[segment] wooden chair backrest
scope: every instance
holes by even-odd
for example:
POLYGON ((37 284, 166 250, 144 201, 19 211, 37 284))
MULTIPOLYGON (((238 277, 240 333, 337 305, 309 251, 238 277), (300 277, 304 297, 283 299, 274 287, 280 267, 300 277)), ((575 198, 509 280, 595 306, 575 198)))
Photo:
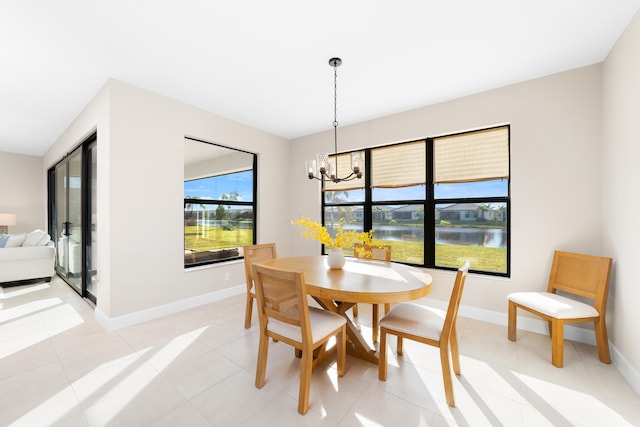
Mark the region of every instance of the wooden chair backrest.
POLYGON ((386 245, 379 247, 371 246, 360 243, 356 243, 354 246, 354 257, 362 259, 378 260, 390 262, 391 260, 391 245, 386 245), (364 248, 364 251, 360 250, 364 248))
POLYGON ((602 316, 606 308, 607 298, 612 260, 611 258, 560 251, 555 251, 547 291, 555 294, 557 290, 594 300, 594 306, 602 316))
POLYGON ((244 260, 247 289, 252 289, 253 285, 253 276, 252 267, 253 263, 275 258, 277 258, 276 247, 275 243, 267 243, 263 244, 260 244, 243 247, 244 255, 244 260))
POLYGON ((285 323, 300 327, 302 331, 302 338, 303 342, 311 339, 311 333, 309 321, 309 311, 307 303, 303 272, 299 272, 279 269, 258 265, 252 265, 256 297, 258 304, 261 328, 266 328, 270 317, 285 323))
POLYGON ((452 329, 455 324, 466 279, 470 265, 468 259, 458 270, 456 276, 451 295, 441 335, 441 341, 449 339, 452 329))

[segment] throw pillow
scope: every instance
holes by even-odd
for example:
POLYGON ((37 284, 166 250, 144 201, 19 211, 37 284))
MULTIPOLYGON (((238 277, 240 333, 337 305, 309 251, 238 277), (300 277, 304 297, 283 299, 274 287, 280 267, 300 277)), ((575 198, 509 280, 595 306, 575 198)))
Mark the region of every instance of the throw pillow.
POLYGON ((8 240, 10 236, 6 234, 0 234, 0 248, 4 248, 6 243, 8 240))
POLYGON ((45 237, 47 233, 46 233, 42 230, 37 229, 27 234, 25 239, 22 245, 24 247, 37 246, 41 240, 45 237))
POLYGON ((49 234, 45 234, 45 236, 38 242, 37 246, 46 246, 51 240, 51 238, 49 234))
POLYGON ((9 235, 9 238, 5 245, 5 248, 18 247, 22 246, 23 243, 26 237, 26 234, 22 233, 24 234, 15 234, 9 235))

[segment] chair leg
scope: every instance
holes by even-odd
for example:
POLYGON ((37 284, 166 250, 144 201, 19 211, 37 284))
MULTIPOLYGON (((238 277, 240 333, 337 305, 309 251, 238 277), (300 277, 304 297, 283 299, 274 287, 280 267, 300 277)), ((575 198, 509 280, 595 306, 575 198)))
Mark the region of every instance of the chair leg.
POLYGON ((554 319, 550 321, 551 323, 551 329, 552 351, 552 364, 559 368, 563 368, 563 347, 564 341, 563 337, 564 327, 564 322, 559 319, 554 319))
POLYGON ((372 339, 374 343, 378 342, 378 338, 379 332, 378 333, 379 325, 379 305, 377 304, 372 304, 372 313, 373 311, 372 320, 372 339))
POLYGON ((343 327, 341 332, 337 335, 336 339, 337 361, 337 372, 340 377, 344 376, 346 369, 346 325, 343 327))
POLYGON ((298 401, 298 412, 303 415, 306 414, 309 408, 310 389, 313 357, 313 351, 309 347, 302 351, 302 356, 300 376, 299 394, 298 401))
POLYGON ((458 342, 457 338, 456 327, 454 323, 451 331, 449 340, 450 342, 451 354, 451 358, 454 372, 458 377, 461 373, 459 358, 458 342))
POLYGON ((257 363, 255 385, 258 388, 262 388, 265 384, 268 349, 269 338, 265 334, 261 334, 259 342, 258 358, 257 363))
POLYGON ((611 360, 608 342, 608 338, 606 328, 605 319, 601 317, 594 322, 594 327, 598 352, 599 359, 602 363, 609 364, 611 363, 611 360))
POLYGON ((353 315, 354 317, 358 317, 358 305, 356 304, 354 304, 352 309, 353 311, 353 315))
POLYGON ((402 337, 398 336, 397 339, 397 354, 400 356, 402 356, 403 352, 403 341, 402 337))
POLYGON ((449 361, 449 354, 448 343, 440 342, 440 353, 442 373, 446 399, 447 404, 451 407, 455 407, 452 378, 451 377, 451 369, 449 361))
POLYGON ((380 331, 379 360, 378 375, 379 380, 386 381, 387 375, 387 334, 386 329, 382 328, 381 327, 380 331))
POLYGON ((252 314, 253 301, 254 299, 252 295, 248 293, 247 296, 246 305, 245 318, 245 322, 244 326, 246 330, 247 329, 250 328, 251 324, 252 314))
POLYGON ((515 303, 509 300, 508 305, 508 339, 511 341, 516 341, 516 326, 517 318, 516 314, 517 310, 517 307, 515 303))
POLYGON ((389 314, 387 313, 389 312, 391 308, 391 304, 389 303, 385 303, 384 306, 385 314, 389 314))

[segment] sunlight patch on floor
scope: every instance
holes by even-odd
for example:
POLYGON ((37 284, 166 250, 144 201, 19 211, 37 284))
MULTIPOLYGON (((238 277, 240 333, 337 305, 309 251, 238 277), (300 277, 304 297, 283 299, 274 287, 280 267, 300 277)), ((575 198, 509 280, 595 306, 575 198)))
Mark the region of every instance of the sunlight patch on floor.
POLYGON ((165 370, 169 366, 188 348, 208 329, 208 326, 191 331, 178 336, 170 341, 149 358, 149 362, 157 369, 161 371, 165 370))
POLYGON ((47 289, 51 286, 47 283, 42 283, 44 284, 30 286, 26 286, 21 289, 13 290, 4 290, 4 288, 0 287, 1 292, 0 293, 0 300, 8 299, 13 298, 19 296, 37 292, 44 289, 47 289))
POLYGON ((376 422, 368 418, 361 414, 356 412, 355 416, 359 422, 362 427, 383 427, 383 425, 376 422))
POLYGON ((31 302, 27 303, 11 308, 3 308, 0 312, 0 322, 8 322, 19 319, 21 317, 25 317, 29 315, 37 313, 37 312, 54 306, 63 303, 59 298, 50 298, 50 299, 31 302))
POLYGON ((31 426, 44 425, 45 422, 48 425, 64 425, 63 418, 73 411, 77 409, 77 402, 70 387, 67 387, 62 390, 33 408, 10 425, 31 426))

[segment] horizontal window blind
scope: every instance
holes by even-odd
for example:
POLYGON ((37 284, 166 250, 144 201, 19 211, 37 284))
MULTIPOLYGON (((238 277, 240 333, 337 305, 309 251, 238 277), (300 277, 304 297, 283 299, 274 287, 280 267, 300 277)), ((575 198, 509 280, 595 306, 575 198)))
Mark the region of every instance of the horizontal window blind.
POLYGON ((509 133, 508 126, 450 136, 437 138, 434 139, 434 183, 454 183, 469 182, 499 179, 507 179, 509 175, 509 133))
POLYGON ((376 148, 371 150, 371 186, 381 188, 396 188, 424 184, 426 183, 426 141, 416 141, 416 142, 400 144, 386 147, 376 148))

